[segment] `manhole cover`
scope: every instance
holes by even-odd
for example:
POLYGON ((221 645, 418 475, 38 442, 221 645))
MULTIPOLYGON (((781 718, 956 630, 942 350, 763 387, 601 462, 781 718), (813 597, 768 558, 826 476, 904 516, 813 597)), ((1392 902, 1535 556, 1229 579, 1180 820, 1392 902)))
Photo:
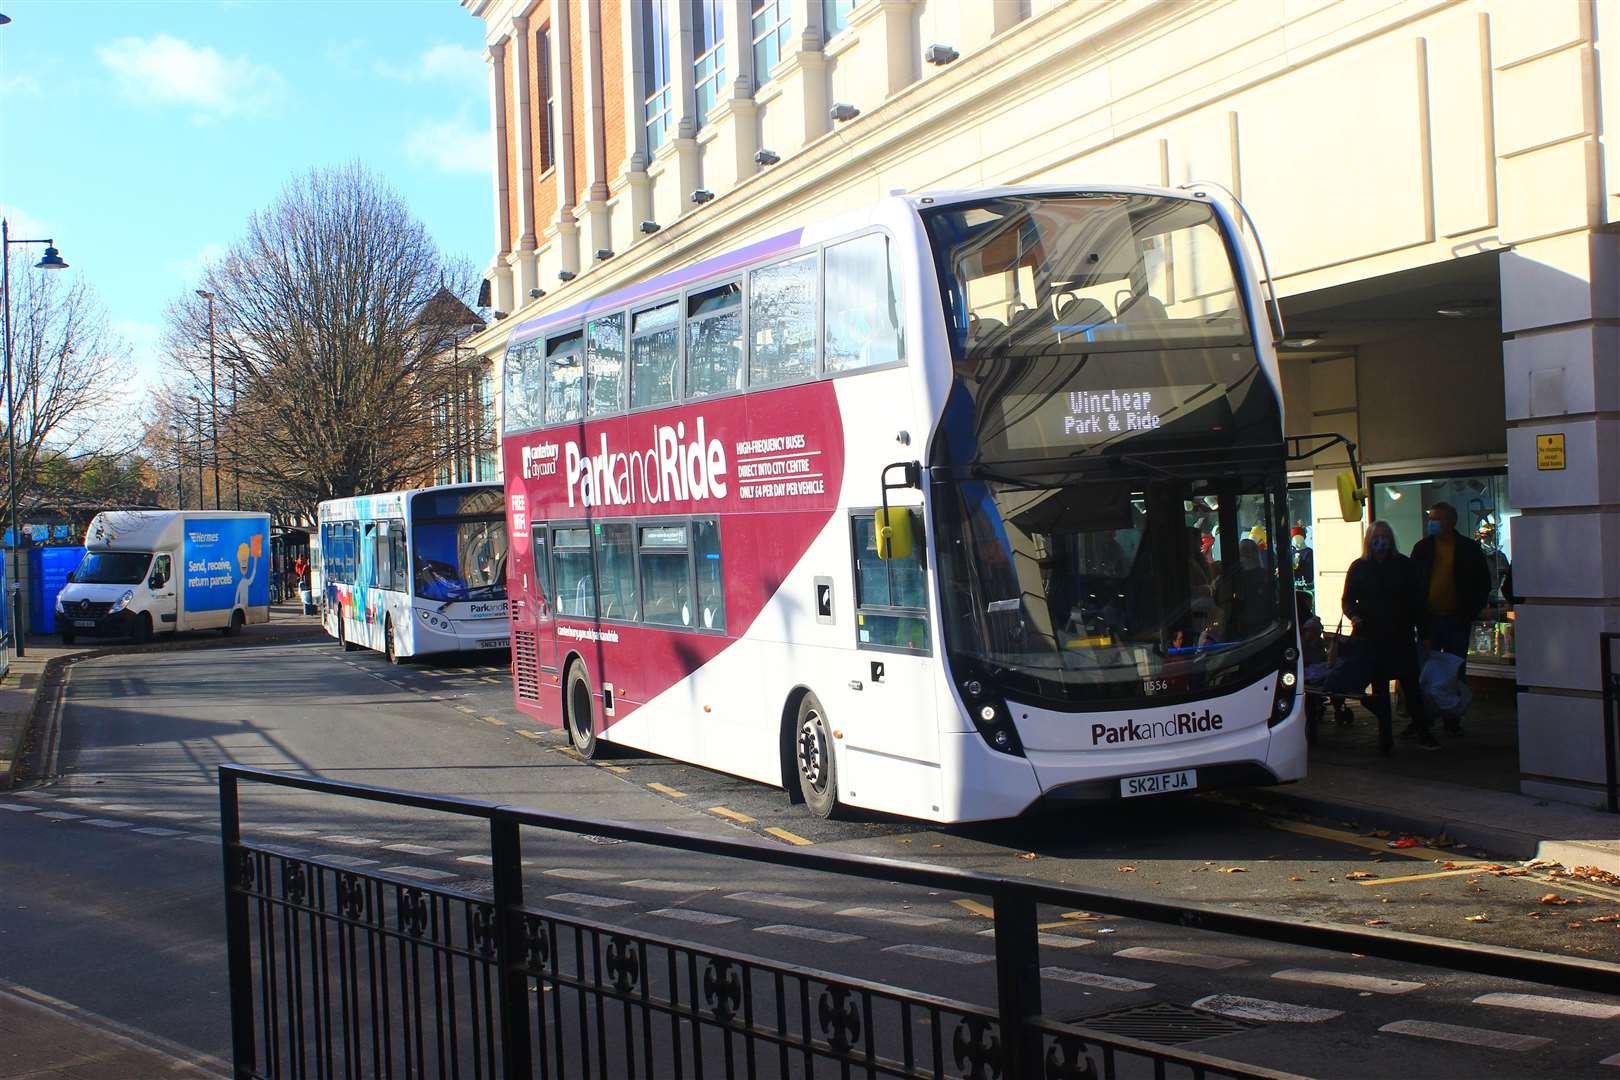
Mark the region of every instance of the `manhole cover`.
POLYGON ((1182 1005, 1165 1002, 1153 1002, 1102 1013, 1075 1017, 1067 1022, 1118 1035, 1164 1045, 1178 1045, 1248 1031, 1256 1025, 1198 1011, 1182 1005))

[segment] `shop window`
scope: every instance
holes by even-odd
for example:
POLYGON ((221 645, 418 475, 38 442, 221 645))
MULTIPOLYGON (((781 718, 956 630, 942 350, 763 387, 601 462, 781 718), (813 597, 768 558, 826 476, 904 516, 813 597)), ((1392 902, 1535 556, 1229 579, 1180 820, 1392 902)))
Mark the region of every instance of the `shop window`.
POLYGON ((1293 587, 1309 595, 1315 611, 1315 548, 1310 485, 1290 485, 1287 494, 1288 535, 1280 539, 1278 550, 1291 570, 1293 587))

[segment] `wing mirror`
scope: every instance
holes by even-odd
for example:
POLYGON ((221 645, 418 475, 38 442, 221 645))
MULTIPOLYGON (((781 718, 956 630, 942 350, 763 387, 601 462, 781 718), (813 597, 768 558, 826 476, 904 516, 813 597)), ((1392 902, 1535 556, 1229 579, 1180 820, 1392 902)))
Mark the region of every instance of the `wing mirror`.
POLYGON ((1364 506, 1368 496, 1368 489, 1358 482, 1354 472, 1348 470, 1337 474, 1337 491, 1342 517, 1345 522, 1360 522, 1363 517, 1364 506))
POLYGON ((878 559, 905 559, 912 556, 914 548, 912 516, 908 508, 890 507, 877 510, 874 515, 874 530, 878 559))

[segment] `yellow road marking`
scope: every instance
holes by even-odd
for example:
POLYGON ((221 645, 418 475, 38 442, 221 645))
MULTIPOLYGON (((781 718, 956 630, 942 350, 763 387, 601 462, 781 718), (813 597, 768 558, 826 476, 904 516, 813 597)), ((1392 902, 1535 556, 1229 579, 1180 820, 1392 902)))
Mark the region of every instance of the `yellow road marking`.
POLYGON ((1277 819, 1270 819, 1265 823, 1275 829, 1318 838, 1327 839, 1370 850, 1426 861, 1453 861, 1456 854, 1426 847, 1391 848, 1380 838, 1363 836, 1352 832, 1314 825, 1277 819))
POLYGON ((560 752, 571 756, 579 760, 584 760, 578 751, 574 748, 570 746, 563 746, 555 748, 557 752, 560 752))
POLYGON ((753 823, 755 819, 747 815, 734 811, 722 806, 708 807, 708 812, 739 823, 753 823))
POLYGON ((957 899, 952 902, 972 914, 986 918, 994 919, 994 912, 992 906, 970 899, 957 899))
POLYGON ((495 726, 506 726, 506 721, 502 719, 495 717, 484 715, 479 717, 482 721, 495 726))
POLYGON ((538 740, 542 738, 542 733, 537 731, 522 730, 518 730, 517 734, 524 737, 535 740, 538 740))
POLYGON ((1367 880, 1359 880, 1354 883, 1363 886, 1374 886, 1467 875, 1478 875, 1482 873, 1481 866, 1495 866, 1500 864, 1481 863, 1469 867, 1422 874, 1407 875, 1387 878, 1378 878, 1367 880))
POLYGON ((796 846, 811 846, 813 842, 806 839, 784 829, 776 827, 767 827, 764 831, 769 834, 796 846))
POLYGON ((683 798, 687 797, 685 793, 661 783, 653 782, 647 785, 649 789, 653 790, 672 798, 683 798))
POLYGON ((457 704, 452 706, 457 710, 469 715, 477 715, 476 710, 467 706, 457 704))
POLYGON ((628 772, 628 768, 622 766, 604 765, 606 764, 598 766, 607 771, 619 774, 624 774, 628 772))

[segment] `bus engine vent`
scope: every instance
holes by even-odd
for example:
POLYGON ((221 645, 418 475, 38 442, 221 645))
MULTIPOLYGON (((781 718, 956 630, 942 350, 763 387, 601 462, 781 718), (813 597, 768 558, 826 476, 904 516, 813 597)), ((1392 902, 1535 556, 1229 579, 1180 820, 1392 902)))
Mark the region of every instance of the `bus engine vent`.
POLYGON ((521 699, 531 701, 538 701, 540 697, 540 684, 535 636, 532 632, 516 631, 513 635, 513 669, 517 696, 521 699))

